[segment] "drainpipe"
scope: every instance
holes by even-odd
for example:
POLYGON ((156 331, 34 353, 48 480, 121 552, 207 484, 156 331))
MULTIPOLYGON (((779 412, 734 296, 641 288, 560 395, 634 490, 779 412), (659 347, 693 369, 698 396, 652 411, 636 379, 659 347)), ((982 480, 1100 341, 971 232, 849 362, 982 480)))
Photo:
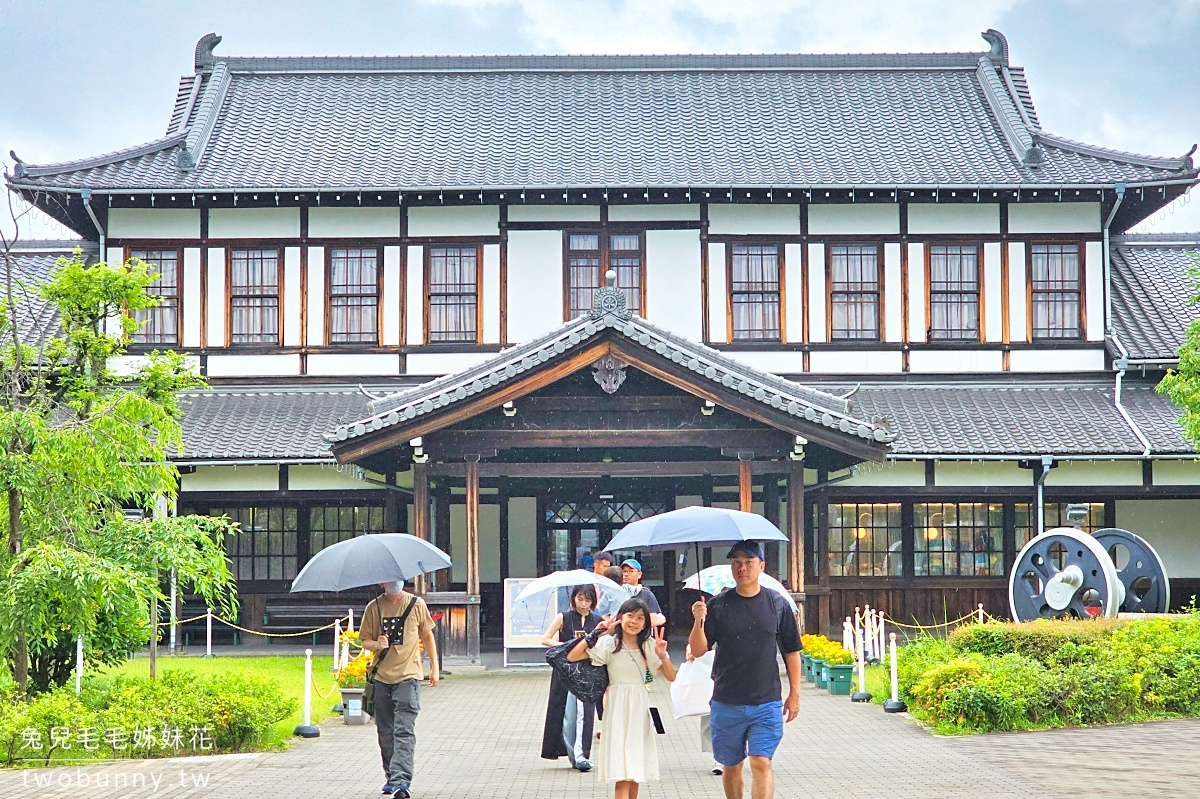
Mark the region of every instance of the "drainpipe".
POLYGON ((1110 226, 1122 204, 1126 191, 1126 184, 1118 182, 1114 184, 1117 199, 1104 224, 1102 245, 1103 249, 1102 257, 1105 289, 1104 328, 1106 332, 1112 330, 1112 290, 1110 252, 1110 226))
POLYGON ((106 244, 106 237, 104 229, 100 224, 91 204, 92 192, 91 188, 83 188, 80 193, 84 206, 98 233, 99 237, 99 260, 103 261, 107 259, 106 244))
POLYGON ((1055 460, 1053 455, 1043 455, 1040 460, 1041 468, 1036 481, 1036 523, 1035 536, 1039 536, 1044 533, 1045 529, 1044 506, 1044 482, 1055 460))
POLYGON ((1123 381, 1129 362, 1128 352, 1119 339, 1115 334, 1110 334, 1111 339, 1120 352, 1120 357, 1113 363, 1116 371, 1115 380, 1114 403, 1117 410, 1129 426, 1143 448, 1142 457, 1149 458, 1151 454, 1151 445, 1122 403, 1122 391, 1123 381))

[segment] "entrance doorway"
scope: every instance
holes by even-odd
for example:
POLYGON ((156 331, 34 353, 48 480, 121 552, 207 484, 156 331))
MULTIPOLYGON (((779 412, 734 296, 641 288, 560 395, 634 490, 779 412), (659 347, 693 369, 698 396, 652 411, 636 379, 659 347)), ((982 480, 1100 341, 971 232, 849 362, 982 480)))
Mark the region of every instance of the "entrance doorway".
MULTIPOLYGON (((549 501, 546 506, 544 523, 539 542, 539 569, 542 574, 563 570, 582 568, 585 556, 607 545, 614 535, 631 522, 671 510, 674 504, 662 501, 619 501, 611 499, 602 499, 597 501, 577 502, 549 501)), ((649 573, 658 565, 643 561, 646 571, 643 581, 648 582, 656 576, 660 581, 662 576, 649 573)))

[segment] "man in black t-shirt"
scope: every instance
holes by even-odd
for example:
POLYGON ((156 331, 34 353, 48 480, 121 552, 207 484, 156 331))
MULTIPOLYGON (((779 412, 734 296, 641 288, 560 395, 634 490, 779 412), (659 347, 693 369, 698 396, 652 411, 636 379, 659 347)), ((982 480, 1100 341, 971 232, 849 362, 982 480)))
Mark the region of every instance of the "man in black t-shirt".
POLYGON ((693 605, 694 624, 688 641, 693 655, 699 657, 715 646, 714 685, 710 721, 714 758, 724 766, 723 781, 726 799, 741 799, 744 790, 743 763, 748 757, 752 774, 752 796, 756 799, 773 798, 771 760, 783 735, 783 724, 798 716, 800 679, 799 632, 794 613, 781 595, 760 586, 759 579, 764 567, 763 547, 755 541, 736 544, 728 554, 737 587, 724 591, 707 604, 702 600, 693 605), (778 650, 784 656, 790 691, 784 700, 776 656, 778 650))

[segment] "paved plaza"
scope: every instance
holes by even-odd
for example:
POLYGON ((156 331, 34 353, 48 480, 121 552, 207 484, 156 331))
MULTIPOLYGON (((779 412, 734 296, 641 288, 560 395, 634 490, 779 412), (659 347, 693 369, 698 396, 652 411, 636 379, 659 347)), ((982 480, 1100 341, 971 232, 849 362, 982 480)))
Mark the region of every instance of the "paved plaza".
MULTIPOLYGON (((1200 719, 1104 728, 950 738, 931 735, 906 715, 885 715, 877 705, 858 705, 805 685, 801 718, 789 726, 776 761, 778 798, 837 797, 937 799, 954 797, 1037 798, 1054 795, 1099 797, 1141 795, 1200 797, 1200 719)), ((594 778, 538 757, 549 675, 543 670, 453 676, 423 693, 414 797, 446 799, 606 799, 612 792, 594 778)), ((107 765, 0 772, 0 795, 6 799, 41 797, 153 797, 220 799, 310 799, 375 797, 382 782, 374 726, 349 727, 335 717, 324 722, 320 739, 297 742, 286 752, 127 762, 107 765), (118 787, 117 775, 124 775, 127 785, 118 787)), ((666 735, 661 737, 663 781, 643 789, 642 798, 722 797, 720 778, 709 774, 710 760, 699 751, 696 719, 669 720, 666 735)), ((669 708, 666 682, 655 681, 655 704, 669 708)))

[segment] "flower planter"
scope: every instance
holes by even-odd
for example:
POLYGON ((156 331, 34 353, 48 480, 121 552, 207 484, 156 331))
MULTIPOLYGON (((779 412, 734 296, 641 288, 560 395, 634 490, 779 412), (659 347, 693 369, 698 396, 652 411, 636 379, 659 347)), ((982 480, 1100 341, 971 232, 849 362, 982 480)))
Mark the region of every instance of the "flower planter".
POLYGON ((824 660, 813 659, 814 675, 814 681, 817 688, 825 689, 828 685, 827 678, 827 665, 824 660))
POLYGON ((363 712, 362 703, 363 688, 347 688, 343 687, 339 689, 341 694, 343 710, 343 722, 348 725, 364 725, 367 721, 367 714, 363 712))
POLYGON ((802 671, 804 678, 807 682, 814 682, 813 664, 813 660, 811 656, 806 654, 801 654, 802 666, 802 671))
POLYGON ((828 689, 831 695, 849 695, 851 691, 851 685, 855 668, 852 664, 826 666, 828 689))

